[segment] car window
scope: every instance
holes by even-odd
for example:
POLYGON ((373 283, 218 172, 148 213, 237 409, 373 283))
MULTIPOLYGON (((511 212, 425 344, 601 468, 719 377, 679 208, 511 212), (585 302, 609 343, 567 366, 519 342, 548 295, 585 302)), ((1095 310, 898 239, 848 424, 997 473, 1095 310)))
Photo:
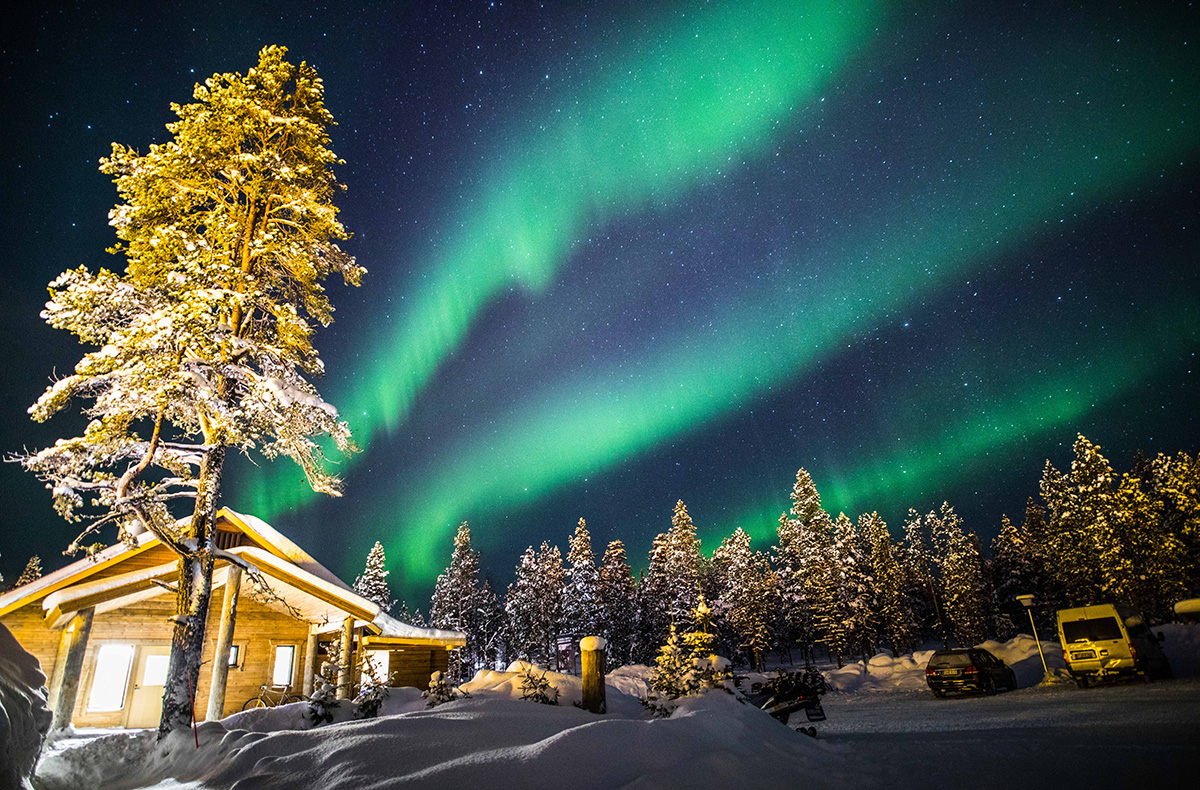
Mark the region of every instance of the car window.
POLYGON ((1120 628, 1115 618, 1111 617, 1062 622, 1064 640, 1068 643, 1083 641, 1121 640, 1122 636, 1120 628))
POLYGON ((933 655, 929 662, 929 667, 944 667, 967 666, 971 663, 970 655, 965 653, 942 653, 933 655))

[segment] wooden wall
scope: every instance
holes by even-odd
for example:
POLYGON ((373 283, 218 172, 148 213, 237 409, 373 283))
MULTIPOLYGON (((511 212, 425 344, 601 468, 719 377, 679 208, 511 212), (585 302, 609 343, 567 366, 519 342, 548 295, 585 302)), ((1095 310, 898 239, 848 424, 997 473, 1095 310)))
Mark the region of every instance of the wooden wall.
MULTIPOLYGON (((240 647, 239 666, 229 668, 223 716, 239 711, 247 700, 258 696, 260 685, 271 681, 276 644, 296 645, 292 692, 300 694, 309 624, 268 608, 243 594, 240 598, 233 642, 240 647)), ((95 668, 95 658, 101 646, 110 643, 170 646, 174 600, 166 593, 160 597, 96 615, 90 632, 73 720, 76 727, 122 727, 125 712, 87 712, 95 668)), ((61 631, 49 628, 35 602, 0 618, 26 650, 38 658, 49 681, 57 663, 61 631)), ((390 650, 389 672, 396 673, 392 685, 427 688, 432 671, 446 671, 448 652, 438 647, 416 646, 390 650)), ((206 712, 224 588, 217 588, 212 596, 206 632, 206 645, 194 706, 198 719, 206 712)))

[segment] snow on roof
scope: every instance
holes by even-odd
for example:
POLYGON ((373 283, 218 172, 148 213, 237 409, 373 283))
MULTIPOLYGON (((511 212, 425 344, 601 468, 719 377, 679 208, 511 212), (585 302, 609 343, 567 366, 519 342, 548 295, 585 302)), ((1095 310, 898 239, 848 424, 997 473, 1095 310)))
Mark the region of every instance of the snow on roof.
MULTIPOLYGON (((0 613, 5 613, 17 608, 16 604, 36 598, 42 592, 51 592, 68 583, 73 577, 90 568, 96 569, 131 550, 126 544, 119 542, 98 552, 94 557, 85 557, 45 575, 34 581, 11 590, 0 596, 0 613)), ((136 537, 138 549, 145 548, 147 544, 158 541, 151 533, 145 532, 136 537)))
POLYGON ((445 641, 454 641, 465 640, 464 632, 429 628, 421 628, 404 623, 381 611, 373 620, 373 625, 380 629, 380 635, 385 636, 403 638, 418 638, 445 641))
POLYGON ((258 517, 237 512, 224 506, 218 513, 218 518, 223 515, 244 528, 270 546, 295 565, 316 576, 346 591, 352 591, 352 588, 283 534, 258 517))

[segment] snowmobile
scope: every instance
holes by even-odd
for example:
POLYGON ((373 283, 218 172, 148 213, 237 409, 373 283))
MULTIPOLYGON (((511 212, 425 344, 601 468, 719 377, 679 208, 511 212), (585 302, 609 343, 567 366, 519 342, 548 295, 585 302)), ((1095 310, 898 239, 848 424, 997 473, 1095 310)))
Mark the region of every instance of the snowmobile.
MULTIPOLYGON (((791 715, 803 709, 808 722, 824 721, 826 717, 820 702, 820 688, 799 672, 788 672, 779 668, 776 676, 760 683, 752 684, 749 692, 745 694, 747 701, 765 711, 774 718, 787 726, 791 715)), ((816 738, 816 728, 812 726, 793 727, 797 732, 816 738)))

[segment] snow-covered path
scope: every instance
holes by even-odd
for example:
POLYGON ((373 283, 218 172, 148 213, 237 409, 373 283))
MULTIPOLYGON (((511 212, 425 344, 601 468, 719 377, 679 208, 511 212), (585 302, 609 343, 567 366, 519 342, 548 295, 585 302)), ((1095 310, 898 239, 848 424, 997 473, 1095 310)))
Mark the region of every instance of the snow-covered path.
POLYGON ((1094 787, 1125 788, 1190 786, 1200 771, 1200 678, 1143 685, 1134 683, 1080 690, 1068 685, 1023 689, 990 697, 971 697, 936 700, 926 692, 826 696, 824 706, 830 719, 819 728, 827 745, 872 763, 884 772, 887 786, 901 790, 912 787, 1033 788, 1094 787))

